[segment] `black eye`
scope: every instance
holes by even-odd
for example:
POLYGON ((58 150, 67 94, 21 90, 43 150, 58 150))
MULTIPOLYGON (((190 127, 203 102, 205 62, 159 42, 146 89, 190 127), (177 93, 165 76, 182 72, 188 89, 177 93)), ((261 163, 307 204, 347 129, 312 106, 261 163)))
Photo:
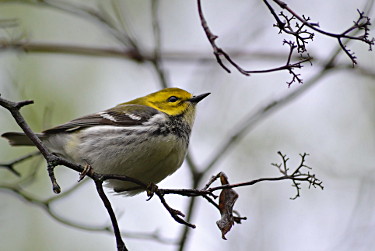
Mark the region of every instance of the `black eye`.
POLYGON ((175 102, 179 99, 175 96, 170 96, 172 97, 169 97, 167 101, 170 102, 175 102))

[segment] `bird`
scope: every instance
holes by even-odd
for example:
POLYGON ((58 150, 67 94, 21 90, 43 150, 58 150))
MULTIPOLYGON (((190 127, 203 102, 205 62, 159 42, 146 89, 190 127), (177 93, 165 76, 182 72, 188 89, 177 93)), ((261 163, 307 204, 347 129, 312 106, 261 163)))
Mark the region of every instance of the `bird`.
MULTIPOLYGON (((80 165, 85 166, 100 174, 111 174, 128 176, 149 185, 158 183, 176 171, 182 164, 186 156, 191 132, 194 122, 197 103, 207 97, 211 93, 206 93, 195 96, 181 88, 166 88, 161 90, 118 105, 109 109, 78 118, 36 134, 45 146, 54 154, 80 165)), ((129 196, 135 195, 145 190, 145 188, 128 181, 110 179, 106 181, 106 186, 119 193, 129 196)), ((11 146, 34 146, 32 142, 24 133, 16 132, 8 132, 0 135, 8 140, 11 146)))

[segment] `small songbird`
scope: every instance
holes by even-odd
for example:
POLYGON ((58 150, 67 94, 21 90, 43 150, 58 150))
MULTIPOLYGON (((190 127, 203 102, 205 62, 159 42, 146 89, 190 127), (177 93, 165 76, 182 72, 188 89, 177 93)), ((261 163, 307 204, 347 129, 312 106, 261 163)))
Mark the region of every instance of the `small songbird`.
MULTIPOLYGON (((124 175, 137 179, 146 184, 156 184, 174 172, 181 166, 186 155, 191 131, 195 116, 196 104, 211 93, 195 96, 184 90, 177 88, 167 88, 156 92, 118 105, 110 109, 75 119, 71 121, 36 134, 49 150, 55 154, 83 166, 88 166, 98 173, 124 175)), ((134 195, 145 190, 133 183, 117 180, 108 180, 106 185, 112 188, 117 192, 121 192, 127 195, 134 195)), ((8 139, 10 144, 14 146, 32 146, 33 144, 24 133, 8 132, 1 136, 8 139)))

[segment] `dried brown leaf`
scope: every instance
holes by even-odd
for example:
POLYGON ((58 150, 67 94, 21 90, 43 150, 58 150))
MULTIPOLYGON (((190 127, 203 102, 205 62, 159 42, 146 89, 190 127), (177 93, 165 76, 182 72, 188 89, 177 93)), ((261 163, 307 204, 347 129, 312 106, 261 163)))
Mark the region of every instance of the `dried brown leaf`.
MULTIPOLYGON (((235 220, 233 216, 233 208, 236 201, 239 196, 233 189, 223 189, 220 194, 219 199, 219 210, 221 215, 221 219, 216 222, 219 229, 221 230, 223 239, 226 240, 225 234, 229 232, 233 225, 235 221, 235 220)), ((220 178, 222 186, 223 185, 229 184, 227 176, 223 173, 220 173, 220 178)))

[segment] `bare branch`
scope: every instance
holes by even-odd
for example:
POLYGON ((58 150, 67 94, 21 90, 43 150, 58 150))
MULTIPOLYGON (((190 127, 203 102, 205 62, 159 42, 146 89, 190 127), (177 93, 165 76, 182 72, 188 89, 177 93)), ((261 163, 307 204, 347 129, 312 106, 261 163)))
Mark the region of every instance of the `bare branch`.
MULTIPOLYGON (((154 59, 154 53, 142 53, 142 59, 138 58, 138 54, 134 54, 132 50, 124 50, 112 48, 82 46, 70 44, 64 44, 37 42, 18 40, 17 41, 2 39, 0 42, 0 50, 14 50, 29 53, 44 53, 49 54, 53 53, 60 54, 68 54, 86 56, 120 58, 133 60, 138 62, 139 60, 152 62, 154 59)), ((191 51, 187 51, 166 51, 160 52, 160 57, 164 60, 187 63, 202 62, 214 62, 211 56, 204 52, 191 51)), ((284 60, 285 55, 275 51, 263 52, 257 51, 253 51, 231 50, 232 56, 237 59, 244 60, 254 59, 259 60, 284 60)), ((297 60, 301 59, 300 56, 292 56, 291 60, 297 60)), ((301 57, 304 59, 308 59, 309 57, 301 57)))
MULTIPOLYGON (((289 173, 290 168, 287 167, 287 161, 290 159, 285 155, 278 151, 278 155, 282 158, 282 163, 272 163, 272 166, 276 166, 282 175, 283 176, 268 178, 261 178, 245 182, 238 183, 232 184, 226 184, 218 186, 212 187, 211 188, 206 186, 202 189, 159 189, 160 192, 164 194, 177 194, 187 196, 204 196, 205 198, 210 195, 215 191, 234 188, 239 187, 250 186, 259 183, 259 182, 270 181, 291 180, 296 188, 297 190, 297 195, 293 199, 299 197, 300 187, 298 182, 307 182, 309 185, 309 189, 312 185, 314 188, 318 187, 323 189, 322 183, 315 175, 305 171, 303 169, 311 170, 311 167, 306 165, 306 158, 309 154, 300 154, 301 160, 300 164, 292 171, 294 172, 289 173)), ((217 174, 219 175, 214 176, 209 180, 208 184, 212 184, 212 181, 217 179, 217 178, 221 173, 217 174)))
POLYGON ((370 50, 372 50, 372 46, 375 42, 375 38, 370 38, 369 33, 371 24, 370 19, 364 12, 357 10, 359 15, 358 19, 353 22, 353 25, 341 33, 336 33, 328 32, 319 28, 320 27, 319 23, 311 22, 310 18, 303 15, 299 15, 288 6, 285 2, 278 0, 271 0, 274 2, 282 9, 286 10, 292 16, 289 16, 281 11, 277 16, 276 12, 268 0, 263 0, 269 10, 276 21, 275 27, 279 27, 279 33, 285 32, 287 34, 294 36, 298 47, 298 52, 301 53, 307 51, 306 46, 308 42, 313 40, 315 34, 305 28, 306 27, 325 36, 336 38, 341 48, 350 59, 353 65, 357 64, 356 57, 353 52, 345 46, 342 40, 347 39, 360 41, 368 45, 370 50), (352 33, 358 31, 363 31, 362 35, 351 35, 352 33))
POLYGON ((56 53, 78 55, 90 56, 111 57, 117 57, 126 58, 137 61, 148 60, 148 59, 140 58, 138 54, 134 53, 134 51, 130 49, 126 50, 122 50, 110 48, 90 47, 84 46, 63 44, 43 43, 39 43, 24 41, 14 41, 0 40, 0 50, 15 50, 22 51, 28 53, 56 53))
MULTIPOLYGON (((284 42, 290 45, 290 51, 287 62, 285 65, 278 67, 262 70, 246 70, 241 67, 221 48, 216 44, 217 35, 213 34, 208 25, 203 13, 201 4, 201 0, 197 0, 198 10, 199 15, 202 27, 210 43, 214 53, 216 60, 221 67, 229 73, 232 73, 227 66, 226 67, 221 58, 223 57, 242 74, 248 76, 252 73, 263 73, 279 71, 286 70, 293 76, 292 80, 288 84, 289 86, 293 83, 297 81, 302 84, 302 81, 299 76, 299 74, 296 74, 294 71, 295 68, 302 68, 302 64, 308 61, 310 62, 311 58, 308 55, 308 58, 300 60, 298 62, 290 64, 290 60, 294 49, 294 44, 292 47, 292 43, 284 42)), ((305 51, 299 51, 301 53, 305 51)))
POLYGON ((14 167, 15 165, 27 160, 35 156, 36 156, 40 155, 40 152, 38 151, 31 153, 23 156, 7 163, 0 163, 0 167, 8 169, 11 172, 17 176, 21 176, 21 175, 14 167))
POLYGON ((247 71, 250 73, 265 73, 284 70, 288 70, 288 71, 292 76, 292 80, 288 82, 287 81, 288 87, 289 86, 296 81, 302 85, 303 81, 299 76, 301 75, 294 72, 295 67, 296 68, 302 68, 303 66, 302 64, 306 62, 310 62, 311 63, 312 58, 308 55, 304 58, 300 59, 300 61, 293 63, 290 62, 293 55, 294 48, 298 48, 297 47, 294 43, 290 41, 284 40, 283 44, 288 44, 290 48, 289 54, 287 58, 286 64, 283 66, 278 67, 264 70, 257 70, 247 71))
MULTIPOLYGON (((74 228, 87 231, 98 232, 104 232, 113 233, 112 227, 109 225, 90 226, 75 222, 69 219, 63 217, 56 213, 53 209, 53 203, 56 201, 69 195, 85 183, 89 179, 87 179, 82 182, 78 183, 60 194, 45 200, 37 198, 30 194, 26 193, 22 187, 16 184, 14 185, 8 185, 0 184, 0 190, 3 190, 12 192, 18 197, 29 203, 31 203, 44 211, 55 220, 60 223, 74 228)), ((156 231, 149 233, 141 233, 125 231, 120 234, 127 237, 127 238, 147 240, 155 241, 159 243, 168 244, 175 244, 174 240, 166 238, 162 236, 156 231)))
POLYGON ((112 224, 116 239, 117 246, 117 250, 127 251, 128 250, 125 245, 121 237, 120 229, 119 229, 116 217, 111 205, 111 204, 106 195, 103 189, 103 181, 101 180, 95 180, 95 183, 98 193, 102 200, 104 205, 106 208, 109 215, 111 219, 112 224))
POLYGON ((181 217, 185 217, 185 216, 181 211, 171 208, 166 201, 164 197, 164 193, 158 190, 154 193, 156 193, 164 207, 165 207, 175 221, 179 223, 187 226, 192 228, 196 228, 196 226, 195 225, 188 222, 181 218, 181 217))
MULTIPOLYGON (((53 191, 60 194, 61 190, 57 182, 53 170, 55 166, 60 165, 64 165, 70 168, 79 172, 83 172, 85 170, 82 166, 74 164, 62 158, 56 156, 51 153, 44 145, 41 141, 31 129, 28 125, 19 111, 23 106, 28 105, 33 103, 33 101, 28 101, 12 102, 4 99, 0 97, 0 105, 9 110, 13 117, 17 123, 38 149, 46 160, 48 167, 47 169, 53 186, 53 191)), ((102 181, 103 183, 102 175, 99 175, 92 172, 87 175, 91 177, 97 182, 97 190, 103 202, 106 207, 111 219, 116 239, 118 250, 127 250, 124 243, 123 243, 116 219, 110 204, 101 186, 102 181), (100 185, 98 183, 101 182, 100 185)))
POLYGON ((97 10, 89 7, 76 4, 64 1, 65 2, 54 0, 33 1, 11 0, 5 0, 1 3, 15 4, 13 3, 46 7, 60 11, 77 16, 81 18, 85 18, 95 24, 97 24, 112 36, 116 39, 123 45, 134 53, 135 57, 141 61, 142 59, 138 45, 135 41, 130 35, 123 31, 118 29, 114 23, 110 20, 110 16, 102 10, 102 11, 97 10))

